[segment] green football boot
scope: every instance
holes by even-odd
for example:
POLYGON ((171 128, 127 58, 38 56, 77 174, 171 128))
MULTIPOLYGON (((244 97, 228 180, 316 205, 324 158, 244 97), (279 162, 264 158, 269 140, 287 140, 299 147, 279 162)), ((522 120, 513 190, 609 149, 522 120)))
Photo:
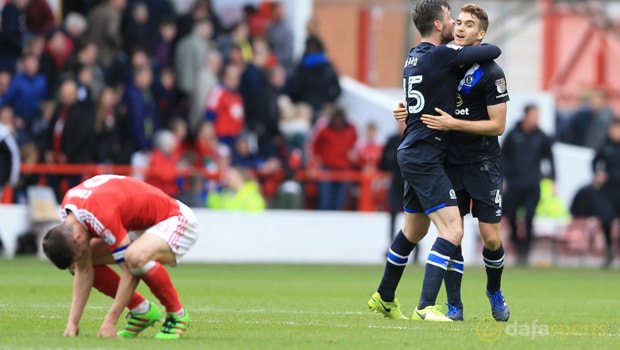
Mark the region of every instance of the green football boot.
POLYGON ((154 337, 157 339, 179 339, 189 326, 190 320, 189 315, 187 311, 185 311, 185 315, 182 317, 177 316, 175 313, 167 313, 166 318, 162 326, 161 331, 154 337))
POLYGON ((384 301, 379 293, 376 291, 368 302, 368 307, 374 311, 383 315, 387 318, 396 319, 409 319, 403 315, 400 309, 400 305, 396 297, 393 302, 388 302, 384 301))
POLYGON ((159 308, 151 303, 148 312, 139 314, 137 313, 129 312, 126 317, 127 323, 123 329, 117 332, 117 335, 121 337, 130 338, 136 337, 138 334, 148 327, 153 325, 156 322, 162 319, 163 313, 159 308))

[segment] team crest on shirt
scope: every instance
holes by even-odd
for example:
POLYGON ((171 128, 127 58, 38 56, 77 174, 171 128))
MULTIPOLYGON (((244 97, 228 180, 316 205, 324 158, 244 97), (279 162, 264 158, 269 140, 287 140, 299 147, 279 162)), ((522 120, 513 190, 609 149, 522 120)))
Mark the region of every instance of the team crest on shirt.
POLYGON ((474 80, 474 79, 473 75, 467 75, 464 79, 464 85, 469 86, 471 86, 474 80))
POLYGON ((450 199, 457 199, 455 191, 452 188, 449 192, 450 199))
POLYGON ((496 89, 499 94, 502 94, 506 92, 507 91, 505 78, 500 78, 502 79, 497 79, 495 82, 496 89))
POLYGON ((113 245, 116 241, 116 239, 115 237, 109 229, 105 229, 101 234, 101 237, 104 242, 109 245, 113 245))

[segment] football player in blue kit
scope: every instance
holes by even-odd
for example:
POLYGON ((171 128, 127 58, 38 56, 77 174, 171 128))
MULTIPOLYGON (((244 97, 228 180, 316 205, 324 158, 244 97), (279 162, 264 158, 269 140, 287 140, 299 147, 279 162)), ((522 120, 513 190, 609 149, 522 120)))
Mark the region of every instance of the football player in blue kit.
POLYGON ((403 81, 407 105, 406 127, 396 156, 405 181, 403 200, 405 218, 403 226, 394 239, 389 251, 383 276, 377 291, 367 303, 370 308, 390 318, 405 318, 395 297, 395 290, 407 263, 409 254, 426 234, 432 221, 437 228, 438 235, 427 258, 421 296, 412 319, 430 321, 452 321, 435 304, 437 296, 452 257, 460 245, 463 233, 462 222, 457 204, 456 193, 444 169, 450 132, 428 128, 421 120, 421 115, 435 113, 435 107, 450 111, 455 110, 457 101, 455 91, 462 73, 462 67, 495 59, 501 54, 501 50, 495 45, 468 46, 444 45, 454 39, 453 28, 454 21, 451 17, 449 3, 441 0, 422 0, 416 4, 412 13, 412 19, 421 36, 421 42, 411 49, 405 63, 403 81))
MULTIPOLYGON (((438 115, 423 115, 421 119, 430 128, 436 130, 451 130, 446 164, 445 169, 456 191, 461 217, 470 213, 477 218, 484 247, 482 253, 487 277, 486 294, 490 301, 493 319, 506 322, 511 314, 500 289, 504 262, 504 251, 501 239, 502 193, 502 163, 501 152, 498 136, 504 132, 506 121, 506 103, 509 99, 504 72, 498 64, 492 61, 473 64, 465 73, 458 86, 457 101, 454 118, 443 110, 437 108, 438 115)), ((461 12, 455 25, 455 45, 479 45, 488 27, 488 15, 479 5, 467 4, 461 8, 461 12)), ((460 246, 452 257, 445 280, 449 308, 447 316, 455 320, 463 320, 463 307, 460 296, 460 286, 463 273, 463 259, 460 246)))
MULTIPOLYGON (((424 114, 421 119, 430 128, 437 130, 452 130, 445 169, 456 191, 461 215, 464 216, 471 211, 472 215, 478 218, 480 232, 484 246, 482 254, 487 276, 487 296, 490 301, 493 318, 499 321, 507 321, 510 315, 510 311, 501 292, 501 280, 504 262, 504 251, 501 239, 500 223, 502 212, 502 168, 501 153, 498 138, 505 130, 506 116, 506 103, 509 99, 503 70, 495 62, 490 61, 472 65, 465 71, 457 89, 457 105, 454 113, 457 118, 440 109, 435 110, 439 115, 424 114)), ((464 45, 479 45, 488 27, 488 15, 479 5, 467 4, 462 7, 455 26, 455 44, 464 45)), ((446 289, 448 296, 448 311, 446 316, 454 320, 463 320, 463 307, 460 295, 460 287, 463 274, 463 263, 462 252, 460 246, 452 257, 445 278, 446 289)), ((394 117, 398 120, 405 120, 407 113, 405 106, 400 106, 394 109, 394 117)))

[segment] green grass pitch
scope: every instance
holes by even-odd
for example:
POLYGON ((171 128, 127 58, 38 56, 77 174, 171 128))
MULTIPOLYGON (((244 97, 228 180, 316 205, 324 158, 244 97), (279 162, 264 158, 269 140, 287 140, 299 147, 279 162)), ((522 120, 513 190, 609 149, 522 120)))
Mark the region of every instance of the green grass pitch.
MULTIPOLYGON (((463 284, 463 298, 465 305, 465 321, 446 324, 386 319, 368 310, 366 302, 376 288, 383 270, 382 266, 184 264, 169 270, 182 299, 191 316, 191 326, 183 339, 166 343, 152 339, 158 328, 150 328, 134 340, 98 339, 96 333, 111 301, 94 290, 82 320, 80 337, 74 338, 62 337, 70 302, 72 276, 44 261, 33 258, 21 258, 13 260, 0 259, 0 349, 357 349, 620 349, 620 279, 617 270, 579 269, 538 269, 506 267, 504 276, 503 290, 512 312, 510 321, 506 323, 490 321, 490 306, 484 294, 485 272, 481 267, 467 268, 463 284)), ((419 296, 423 271, 421 266, 408 266, 397 294, 406 315, 411 315, 419 296)), ((153 300, 147 288, 142 283, 138 289, 153 300)), ((441 290, 437 303, 445 303, 445 292, 441 290)))

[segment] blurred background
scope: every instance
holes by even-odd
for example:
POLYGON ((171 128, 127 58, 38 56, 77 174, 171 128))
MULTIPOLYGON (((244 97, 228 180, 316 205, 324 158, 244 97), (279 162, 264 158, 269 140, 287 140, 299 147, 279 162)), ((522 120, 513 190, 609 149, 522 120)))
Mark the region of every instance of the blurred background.
MULTIPOLYGON (((380 261, 401 211, 398 202, 390 201, 390 187, 398 173, 386 157, 388 140, 401 132, 390 110, 403 98, 401 84, 403 59, 420 38, 409 16, 414 1, 398 0, 84 0, 1 0, 0 47, 0 170, 2 210, 23 210, 27 219, 0 228, 0 234, 13 255, 16 248, 15 237, 42 220, 33 220, 33 200, 57 206, 66 190, 88 176, 110 172, 140 177, 193 207, 231 215, 253 212, 273 228, 274 240, 281 240, 281 209, 294 216, 336 214, 351 231, 374 231, 372 248, 359 247, 360 261, 380 261), (360 211, 377 222, 371 228, 358 226, 360 211), (42 187, 51 190, 46 196, 35 190, 42 187)), ((489 13, 490 23, 484 42, 498 44, 504 52, 496 61, 505 71, 509 94, 507 132, 523 117, 526 104, 539 107, 539 126, 553 141, 554 175, 543 162, 543 172, 552 182, 549 202, 543 197, 537 216, 537 235, 553 249, 542 253, 544 259, 559 251, 583 259, 588 256, 600 257, 608 247, 601 237, 598 216, 580 214, 581 221, 570 211, 579 189, 593 182, 597 169, 591 164, 620 108, 620 66, 620 1, 476 1, 489 13)), ((453 19, 467 1, 450 1, 453 19)), ((480 246, 472 240, 472 252, 480 246)))

